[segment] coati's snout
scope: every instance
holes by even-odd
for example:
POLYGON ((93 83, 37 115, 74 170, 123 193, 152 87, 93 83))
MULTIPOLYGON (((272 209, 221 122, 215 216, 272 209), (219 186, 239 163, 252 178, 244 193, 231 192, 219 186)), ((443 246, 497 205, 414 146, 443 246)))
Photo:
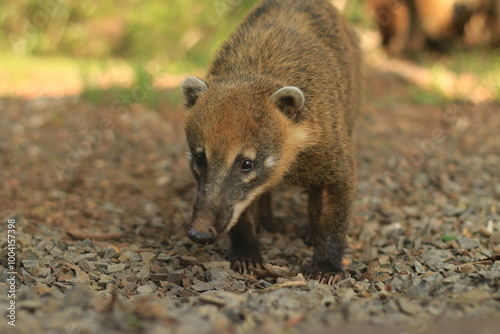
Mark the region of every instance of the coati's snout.
POLYGON ((192 220, 187 233, 189 239, 199 244, 213 244, 216 240, 219 233, 223 232, 224 227, 226 226, 230 219, 231 203, 225 200, 224 193, 221 193, 221 189, 216 185, 208 184, 204 181, 199 180, 198 192, 193 207, 193 213, 192 220))
POLYGON ((200 208, 200 196, 198 196, 195 203, 193 213, 193 217, 187 233, 188 237, 193 241, 199 244, 212 244, 216 241, 217 235, 217 231, 215 227, 215 217, 216 217, 214 209, 205 208, 200 208))

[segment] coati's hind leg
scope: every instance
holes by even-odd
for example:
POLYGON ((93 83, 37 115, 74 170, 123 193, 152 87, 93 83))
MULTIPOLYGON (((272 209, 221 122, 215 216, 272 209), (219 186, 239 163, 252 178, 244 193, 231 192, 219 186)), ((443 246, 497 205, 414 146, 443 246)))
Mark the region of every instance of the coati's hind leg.
POLYGON ((263 259, 260 250, 259 240, 258 242, 256 227, 254 223, 254 203, 251 208, 247 208, 240 217, 237 223, 229 232, 232 244, 230 249, 229 258, 233 270, 246 274, 248 267, 252 266, 260 269, 263 259))
POLYGON ((340 185, 327 185, 309 190, 309 196, 308 211, 311 227, 311 239, 314 249, 312 263, 311 267, 307 269, 312 279, 318 279, 320 282, 330 284, 343 278, 344 272, 341 261, 345 245, 345 240, 351 208, 353 195, 353 188, 347 184, 340 185))

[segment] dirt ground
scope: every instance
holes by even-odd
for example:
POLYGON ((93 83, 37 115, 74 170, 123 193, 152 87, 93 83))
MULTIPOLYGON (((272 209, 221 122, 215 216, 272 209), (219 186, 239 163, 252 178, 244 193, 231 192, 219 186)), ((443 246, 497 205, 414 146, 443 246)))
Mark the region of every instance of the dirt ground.
POLYGON ((250 332, 325 333, 335 329, 342 332, 429 333, 448 331, 494 333, 500 326, 500 103, 477 104, 456 102, 441 106, 417 105, 410 97, 411 86, 395 75, 367 70, 365 106, 356 126, 358 190, 344 264, 349 277, 331 287, 303 280, 299 274, 313 252, 304 241, 307 219, 304 193, 281 185, 273 197, 277 228, 260 233, 264 257, 267 263, 285 268, 275 277, 235 274, 225 261, 229 242, 226 236, 212 246, 199 247, 185 237, 196 187, 186 162, 182 107, 150 110, 138 104, 127 104, 132 98, 124 96, 104 106, 96 106, 73 96, 24 100, 0 98, 0 171, 1 253, 0 291, 8 291, 12 271, 16 272, 16 297, 0 294, 1 313, 0 332, 6 333, 243 333, 250 332), (15 268, 9 268, 8 229, 16 231, 15 268), (8 324, 10 311, 5 309, 15 300, 15 327, 8 324))

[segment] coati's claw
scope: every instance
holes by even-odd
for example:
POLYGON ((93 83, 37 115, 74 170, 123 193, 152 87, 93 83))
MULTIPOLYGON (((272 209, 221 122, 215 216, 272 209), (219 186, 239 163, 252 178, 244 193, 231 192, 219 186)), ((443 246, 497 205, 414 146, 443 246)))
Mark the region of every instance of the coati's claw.
POLYGON ((331 286, 341 281, 344 277, 343 273, 335 272, 321 273, 323 272, 316 272, 316 273, 308 275, 307 278, 309 280, 316 280, 323 284, 329 285, 331 286))
POLYGON ((262 260, 257 259, 245 258, 238 258, 240 259, 233 260, 231 264, 232 269, 237 272, 241 274, 245 275, 250 272, 250 267, 253 267, 257 269, 262 269, 262 260))

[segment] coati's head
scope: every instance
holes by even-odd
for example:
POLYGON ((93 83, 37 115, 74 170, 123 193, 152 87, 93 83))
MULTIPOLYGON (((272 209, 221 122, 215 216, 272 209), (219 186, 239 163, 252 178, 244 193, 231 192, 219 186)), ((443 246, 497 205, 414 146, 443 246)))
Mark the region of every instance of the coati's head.
POLYGON ((198 243, 207 244, 214 242, 218 233, 229 231, 237 222, 240 215, 256 198, 280 181, 291 165, 300 149, 308 141, 308 133, 300 120, 300 113, 305 101, 304 93, 298 88, 289 86, 281 87, 266 81, 245 79, 225 80, 212 79, 206 82, 198 78, 191 76, 184 80, 182 87, 188 112, 186 117, 185 128, 191 161, 190 165, 198 186, 198 192, 194 204, 192 221, 188 233, 189 238, 198 243))

